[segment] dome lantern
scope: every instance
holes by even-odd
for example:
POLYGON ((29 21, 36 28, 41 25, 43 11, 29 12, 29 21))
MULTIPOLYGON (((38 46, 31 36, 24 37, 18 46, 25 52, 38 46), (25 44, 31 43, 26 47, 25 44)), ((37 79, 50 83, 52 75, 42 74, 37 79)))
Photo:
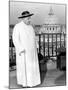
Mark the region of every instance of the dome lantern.
POLYGON ((50 11, 48 15, 54 15, 52 7, 50 7, 50 11))
POLYGON ((44 21, 44 25, 58 25, 59 24, 59 20, 55 14, 54 13, 52 7, 50 7, 50 10, 48 14, 45 18, 44 21))

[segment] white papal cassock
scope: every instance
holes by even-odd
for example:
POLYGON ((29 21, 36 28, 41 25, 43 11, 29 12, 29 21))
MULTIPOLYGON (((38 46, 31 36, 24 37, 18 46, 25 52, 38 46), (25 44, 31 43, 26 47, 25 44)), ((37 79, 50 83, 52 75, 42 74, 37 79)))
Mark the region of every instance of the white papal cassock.
POLYGON ((23 21, 15 25, 14 29, 13 30, 13 42, 15 46, 16 52, 16 60, 17 74, 17 83, 24 86, 31 86, 29 87, 35 86, 41 83, 40 79, 39 64, 38 60, 37 51, 35 37, 35 33, 33 27, 29 25, 26 25, 23 21), (26 52, 21 54, 21 56, 19 56, 19 53, 24 50, 25 48, 26 52))

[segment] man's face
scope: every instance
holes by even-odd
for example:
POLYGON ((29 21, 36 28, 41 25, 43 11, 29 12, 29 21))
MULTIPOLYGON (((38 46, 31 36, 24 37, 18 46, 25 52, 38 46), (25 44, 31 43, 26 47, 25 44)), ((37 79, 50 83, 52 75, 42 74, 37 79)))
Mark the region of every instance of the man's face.
POLYGON ((29 17, 27 17, 24 19, 26 24, 29 25, 31 21, 31 16, 29 17))

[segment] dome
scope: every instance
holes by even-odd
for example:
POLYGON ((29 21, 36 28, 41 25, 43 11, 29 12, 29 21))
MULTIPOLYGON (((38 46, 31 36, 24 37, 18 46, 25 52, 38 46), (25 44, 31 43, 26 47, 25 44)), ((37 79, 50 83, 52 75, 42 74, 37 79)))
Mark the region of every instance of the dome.
POLYGON ((47 17, 45 18, 44 23, 44 24, 48 25, 49 24, 59 24, 59 20, 55 14, 53 12, 52 6, 50 9, 50 12, 49 12, 47 17))

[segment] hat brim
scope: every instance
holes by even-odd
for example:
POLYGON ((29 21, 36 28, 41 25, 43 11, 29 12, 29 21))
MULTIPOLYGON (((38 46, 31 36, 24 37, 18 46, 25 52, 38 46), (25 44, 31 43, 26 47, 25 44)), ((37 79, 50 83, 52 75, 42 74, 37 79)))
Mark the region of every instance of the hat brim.
POLYGON ((23 18, 29 17, 35 14, 30 14, 26 16, 21 16, 17 18, 20 18, 18 19, 23 18))

